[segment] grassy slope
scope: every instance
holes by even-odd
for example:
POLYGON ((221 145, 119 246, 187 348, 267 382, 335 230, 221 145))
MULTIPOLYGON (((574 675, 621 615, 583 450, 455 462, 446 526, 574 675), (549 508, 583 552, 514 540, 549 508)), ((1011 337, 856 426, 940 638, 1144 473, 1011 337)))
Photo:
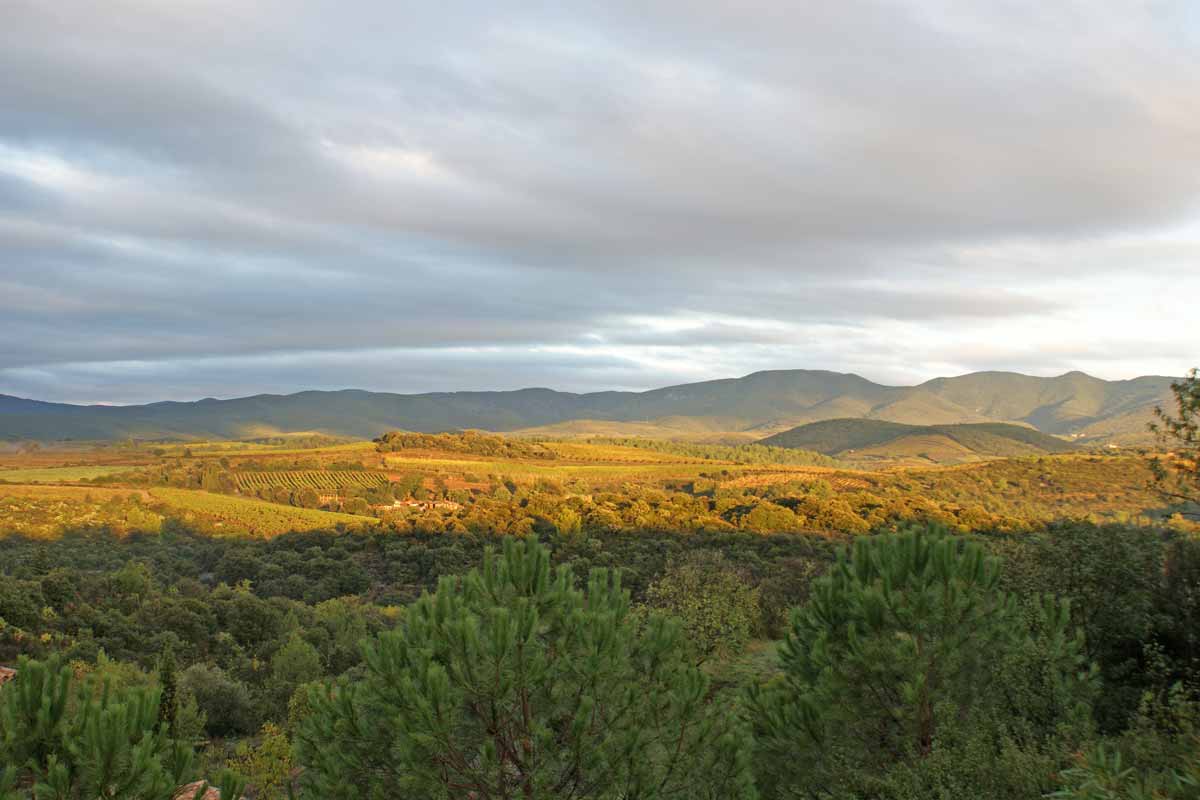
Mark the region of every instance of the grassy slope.
POLYGON ((762 440, 760 444, 812 450, 830 455, 876 458, 909 458, 917 456, 941 463, 968 461, 976 458, 1005 457, 1071 452, 1076 449, 1073 445, 1027 427, 1001 423, 925 426, 914 426, 878 420, 844 419, 810 423, 762 440))
POLYGON ((172 510, 193 513, 217 526, 264 535, 274 535, 286 532, 332 528, 340 523, 350 525, 376 524, 377 520, 369 517, 288 506, 262 501, 194 490, 165 488, 150 489, 150 496, 172 510))
POLYGON ((849 419, 838 419, 817 422, 797 427, 760 440, 759 444, 781 447, 811 450, 829 455, 847 451, 880 446, 920 430, 910 425, 879 420, 849 419))
POLYGON ((114 466, 75 466, 31 468, 0 469, 0 481, 15 483, 68 483, 121 473, 130 470, 128 466, 112 465, 114 466))

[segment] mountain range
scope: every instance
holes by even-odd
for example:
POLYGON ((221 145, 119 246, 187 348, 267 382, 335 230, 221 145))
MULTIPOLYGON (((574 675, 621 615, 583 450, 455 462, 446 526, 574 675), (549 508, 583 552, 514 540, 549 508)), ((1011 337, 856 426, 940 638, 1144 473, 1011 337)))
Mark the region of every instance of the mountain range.
POLYGON ((639 392, 606 391, 580 394, 537 388, 508 391, 441 392, 409 395, 355 390, 324 391, 125 406, 68 405, 0 395, 0 439, 62 440, 246 438, 292 432, 317 432, 370 438, 393 428, 427 432, 467 428, 566 435, 650 433, 696 439, 754 440, 806 423, 854 417, 923 426, 1006 421, 1075 440, 1129 443, 1145 441, 1153 407, 1169 401, 1171 378, 1156 375, 1110 382, 1075 371, 1055 377, 1037 377, 1007 372, 982 372, 931 380, 915 386, 884 386, 854 374, 809 370, 779 370, 639 392))

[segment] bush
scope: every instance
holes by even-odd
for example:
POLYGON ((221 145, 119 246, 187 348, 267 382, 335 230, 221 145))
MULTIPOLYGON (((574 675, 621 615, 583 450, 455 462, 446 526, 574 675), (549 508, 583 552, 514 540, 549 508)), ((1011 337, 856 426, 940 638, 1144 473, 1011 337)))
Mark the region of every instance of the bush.
POLYGON ((716 657, 722 659, 738 653, 743 649, 759 619, 759 590, 753 587, 746 577, 733 569, 721 554, 701 551, 691 554, 681 561, 668 567, 664 574, 646 590, 647 605, 681 620, 688 642, 700 658, 716 657))
POLYGON ((195 698, 200 711, 205 715, 205 729, 208 734, 215 737, 251 734, 258 729, 260 720, 248 687, 230 676, 218 667, 205 664, 195 664, 180 673, 180 686, 195 698))

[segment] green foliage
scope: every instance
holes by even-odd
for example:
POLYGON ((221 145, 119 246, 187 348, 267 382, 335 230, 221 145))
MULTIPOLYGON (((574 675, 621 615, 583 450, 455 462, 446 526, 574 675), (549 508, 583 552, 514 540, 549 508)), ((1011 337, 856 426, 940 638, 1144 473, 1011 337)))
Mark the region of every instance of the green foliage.
MULTIPOLYGON (((175 738, 191 744, 207 739, 204 773, 215 779, 223 762, 258 750, 263 721, 284 725, 291 737, 315 714, 307 682, 288 695, 289 686, 318 670, 348 685, 357 708, 366 709, 388 684, 364 665, 358 645, 417 612, 403 607, 448 576, 460 576, 503 540, 482 519, 478 528, 449 535, 426 532, 293 533, 266 540, 202 536, 169 521, 162 536, 74 533, 52 541, 0 536, 0 604, 23 623, 0 629, 0 664, 59 652, 98 694, 107 682, 111 697, 164 684, 155 675, 169 646, 179 664, 175 738), (205 709, 214 716, 207 735, 205 709)), ((771 798, 809 789, 818 796, 956 800, 967 797, 1023 800, 1066 787, 1051 777, 1080 768, 1073 754, 1103 748, 1135 776, 1187 775, 1187 717, 1167 701, 1172 682, 1195 688, 1200 660, 1200 543, 1171 530, 1074 522, 974 537, 1003 561, 999 589, 1017 598, 1018 633, 978 678, 979 696, 963 709, 954 671, 937 671, 934 742, 925 755, 911 742, 896 758, 881 749, 867 752, 864 724, 888 736, 887 716, 856 705, 818 715, 827 736, 823 742, 793 736, 791 744, 764 736, 757 773, 760 791, 771 798), (1087 631, 1086 653, 1101 666, 1102 692, 1063 667, 1077 627, 1087 631), (1089 737, 1086 701, 1104 722, 1105 741, 1089 737), (1046 592, 1064 602, 1046 605, 1046 592)), ((1085 489, 1140 464, 1133 458, 1008 461, 976 469, 855 476, 864 489, 846 488, 841 475, 759 486, 709 483, 666 491, 640 486, 583 496, 571 481, 538 489, 486 476, 513 496, 503 506, 540 521, 553 563, 585 576, 594 568, 621 568, 621 585, 640 606, 672 568, 694 561, 719 563, 759 596, 761 630, 780 629, 786 608, 812 605, 841 537, 685 528, 697 514, 711 513, 735 526, 754 504, 768 503, 806 520, 824 520, 839 502, 883 525, 930 507, 933 517, 985 490, 1014 504, 1041 481, 1052 491, 1105 501, 1085 489), (582 518, 578 534, 556 536, 555 513, 568 508, 582 518), (601 521, 601 511, 646 525, 636 534, 601 521)), ((706 663, 708 711, 739 709, 726 686, 765 685, 764 696, 785 690, 793 677, 778 663, 776 642, 750 641, 739 658, 706 663)), ((881 631, 861 636, 906 682, 917 684, 902 647, 916 629, 893 626, 892 642, 881 631)), ((477 618, 510 606, 502 598, 468 606, 477 618)), ((490 642, 497 626, 479 621, 482 640, 490 642)), ((858 669, 852 653, 829 668, 858 669)), ((692 594, 703 598, 717 581, 704 580, 692 594)), ((377 723, 385 712, 363 711, 357 719, 377 723)), ((377 730, 361 741, 389 744, 377 730)), ((1188 700, 1194 688, 1174 693, 1188 700)))
POLYGON ((160 695, 158 711, 158 718, 159 724, 164 725, 172 736, 178 736, 176 725, 179 707, 179 702, 177 692, 177 668, 173 648, 168 645, 163 651, 158 667, 158 679, 160 695))
MULTIPOLYGON (((1066 735, 1061 726, 1070 724, 1075 734, 1086 733, 1086 704, 1091 695, 1080 637, 1070 633, 1067 606, 1045 599, 1032 626, 1014 597, 1000 590, 998 565, 980 546, 934 531, 915 529, 900 534, 860 539, 812 588, 808 603, 797 611, 780 653, 784 679, 772 687, 751 690, 750 701, 758 720, 765 772, 781 792, 804 794, 818 787, 839 787, 842 792, 871 791, 883 796, 955 796, 964 787, 944 782, 946 761, 970 754, 993 774, 1006 751, 1028 751, 1012 761, 1025 764, 1047 738, 1066 735)), ((1040 778, 1047 789, 1049 769, 1040 778)))
POLYGON ((1165 549, 1161 535, 1155 530, 1064 522, 1053 526, 1047 532, 1018 538, 1000 547, 1005 556, 1004 587, 1017 596, 1027 598, 1052 594, 1070 603, 1073 622, 1084 632, 1087 657, 1101 668, 1106 689, 1096 696, 1095 716, 1103 731, 1118 731, 1135 711, 1151 677, 1145 661, 1145 645, 1153 640, 1158 619, 1158 601, 1163 581, 1165 549))
POLYGON ((219 667, 206 664, 195 664, 181 673, 181 683, 195 699, 206 720, 205 727, 209 734, 217 737, 240 734, 250 734, 259 726, 261 719, 248 687, 219 667))
POLYGON ((54 659, 44 663, 22 659, 16 679, 0 691, 0 761, 10 766, 5 779, 11 797, 13 784, 33 784, 36 800, 166 800, 188 775, 194 758, 190 746, 171 739, 158 720, 159 691, 142 688, 112 691, 107 683, 98 687, 94 681, 76 682, 69 667, 54 659))
POLYGON ((768 577, 764 577, 759 586, 759 600, 761 612, 761 626, 764 634, 771 639, 780 639, 785 637, 792 609, 806 604, 813 583, 823 572, 827 562, 814 558, 782 558, 768 577))
POLYGON ((689 644, 700 658, 716 657, 724 659, 741 652, 760 618, 759 605, 759 590, 729 565, 721 555, 701 551, 669 566, 663 575, 646 590, 647 605, 681 620, 689 644))
POLYGON ((1062 772, 1060 789, 1052 797, 1064 800, 1197 800, 1200 796, 1200 707, 1179 683, 1160 694, 1146 692, 1130 727, 1118 736, 1101 742, 1078 754, 1074 766, 1062 772))
POLYGON ((298 634, 294 632, 284 646, 279 649, 271 659, 270 666, 278 706, 286 703, 298 685, 320 679, 325 674, 319 652, 298 634))
POLYGON ((1200 371, 1192 369, 1186 378, 1171 385, 1176 405, 1175 413, 1171 414, 1160 407, 1155 409, 1157 421, 1149 427, 1157 435, 1160 445, 1174 453, 1165 460, 1156 458, 1152 462, 1156 490, 1169 501, 1183 505, 1181 513, 1200 518, 1200 371))
POLYGON ((17 793, 17 779, 18 775, 16 767, 9 765, 4 768, 0 773, 0 800, 22 800, 17 793))
POLYGON ((1189 775, 1173 770, 1140 771, 1125 762, 1120 752, 1100 745, 1079 756, 1075 766, 1062 773, 1063 788, 1048 796, 1057 800, 1193 800, 1200 797, 1200 785, 1195 774, 1189 775))
MULTIPOLYGON (((268 722, 262 728, 257 745, 253 746, 245 742, 239 744, 233 763, 234 771, 245 777, 247 784, 253 789, 255 800, 286 800, 292 787, 292 772, 294 767, 291 744, 280 726, 268 722)), ((238 795, 221 795, 233 797, 238 795)))
POLYGON ((508 540, 500 557, 488 552, 482 566, 461 579, 442 579, 436 592, 415 603, 399 630, 381 635, 367 650, 367 671, 361 683, 343 683, 312 695, 313 713, 303 722, 297 741, 307 789, 320 798, 380 798, 407 795, 432 798, 505 797, 641 799, 687 797, 734 798, 752 793, 741 734, 707 702, 704 676, 685 662, 679 626, 654 614, 639 628, 630 617, 629 599, 616 574, 594 570, 584 591, 577 588, 569 569, 550 569, 548 552, 531 539, 523 543, 508 540))

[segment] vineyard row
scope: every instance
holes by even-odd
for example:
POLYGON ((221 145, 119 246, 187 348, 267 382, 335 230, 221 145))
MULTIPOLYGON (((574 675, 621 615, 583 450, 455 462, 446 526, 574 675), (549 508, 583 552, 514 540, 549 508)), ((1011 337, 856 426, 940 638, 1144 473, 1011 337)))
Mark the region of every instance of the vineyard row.
POLYGON ((250 472, 237 474, 238 489, 252 491, 268 488, 281 487, 292 489, 312 488, 318 490, 334 490, 347 487, 371 487, 381 485, 387 482, 386 476, 380 473, 348 470, 338 471, 303 470, 293 471, 250 472))

